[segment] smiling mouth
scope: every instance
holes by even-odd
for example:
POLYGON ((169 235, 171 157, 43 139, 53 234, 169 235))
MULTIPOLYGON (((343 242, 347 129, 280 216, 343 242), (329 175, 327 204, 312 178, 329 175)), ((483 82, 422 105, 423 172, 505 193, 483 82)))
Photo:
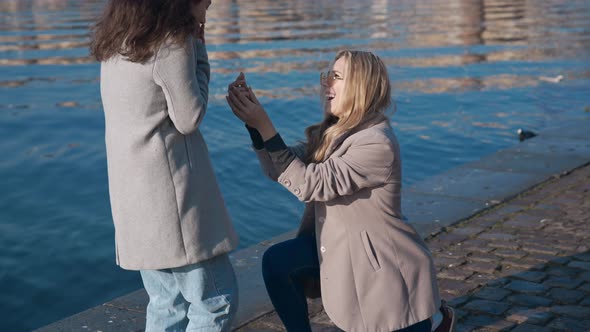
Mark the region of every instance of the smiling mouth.
POLYGON ((334 99, 336 97, 331 95, 327 95, 325 96, 327 101, 330 101, 334 99))

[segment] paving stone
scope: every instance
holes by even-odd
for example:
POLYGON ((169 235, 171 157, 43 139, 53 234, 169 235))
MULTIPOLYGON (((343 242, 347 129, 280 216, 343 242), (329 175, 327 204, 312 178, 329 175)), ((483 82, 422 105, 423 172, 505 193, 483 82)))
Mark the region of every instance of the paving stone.
POLYGON ((468 301, 470 297, 468 296, 459 296, 461 297, 457 297, 449 301, 448 300, 448 305, 456 309, 454 310, 457 311, 456 307, 457 308, 461 306, 468 301))
POLYGON ((571 243, 571 236, 568 236, 568 242, 564 242, 558 241, 554 242, 552 246, 557 249, 561 250, 568 253, 574 252, 577 246, 575 243, 571 243))
POLYGON ((540 282, 547 277, 547 274, 543 272, 539 271, 526 271, 513 275, 513 277, 527 281, 532 282, 540 282))
POLYGON ((527 259, 531 261, 535 261, 538 263, 549 263, 555 259, 557 258, 553 255, 550 255, 533 252, 526 256, 527 259))
POLYGON ((454 233, 444 233, 437 236, 437 237, 441 242, 445 243, 454 244, 459 243, 465 241, 468 237, 469 236, 454 233))
POLYGON ((265 316, 263 320, 267 327, 277 328, 284 329, 284 325, 277 313, 273 311, 273 312, 265 316))
POLYGON ((581 273, 580 274, 578 277, 579 280, 590 281, 590 271, 581 273))
POLYGON ((326 311, 322 311, 322 312, 311 319, 311 321, 317 324, 326 325, 334 325, 332 321, 331 321, 329 317, 325 312, 326 311))
POLYGON ((476 287, 474 286, 469 284, 461 281, 459 281, 448 279, 438 279, 438 284, 440 289, 447 290, 449 293, 457 295, 464 295, 476 287))
POLYGON ((558 317, 550 322, 547 326, 554 329, 557 331, 590 331, 590 320, 583 320, 566 317, 558 317))
POLYGON ((459 309, 455 308, 454 310, 458 321, 462 320, 470 314, 468 311, 461 309, 459 309))
POLYGON ((473 332, 477 327, 470 325, 459 323, 458 325, 457 323, 456 330, 454 331, 459 332, 473 332))
POLYGON ((589 262, 590 262, 590 252, 584 252, 586 253, 581 253, 574 256, 575 259, 578 260, 589 262))
POLYGON ((530 269, 534 269, 543 267, 543 265, 538 265, 540 264, 536 261, 530 260, 525 257, 526 258, 516 260, 514 259, 505 258, 502 262, 502 266, 510 266, 518 268, 526 269, 526 270, 530 269))
POLYGON ((504 289, 495 287, 484 287, 473 294, 475 297, 487 300, 499 301, 503 299, 508 295, 512 293, 508 290, 504 289))
POLYGON ((465 253, 464 251, 450 250, 442 250, 436 254, 436 257, 443 257, 457 260, 464 259, 465 257, 465 253))
POLYGON ((265 326, 263 322, 258 322, 256 321, 234 331, 237 332, 271 332, 284 331, 286 330, 274 327, 265 326))
POLYGON ((539 325, 543 325, 552 318, 555 316, 550 312, 549 308, 542 307, 536 308, 528 308, 519 307, 515 308, 512 308, 507 314, 506 320, 512 321, 518 324, 527 323, 539 325))
POLYGON ((583 306, 590 307, 590 296, 586 296, 579 304, 579 305, 583 306))
POLYGON ((311 328, 312 332, 340 332, 344 331, 342 330, 337 327, 333 325, 319 324, 315 323, 311 323, 311 328))
POLYGON ((308 311, 310 316, 314 316, 322 312, 323 312, 323 306, 321 298, 316 298, 318 299, 307 299, 308 311))
POLYGON ((548 262, 549 265, 559 266, 563 268, 565 268, 565 264, 566 266, 571 260, 570 258, 566 257, 557 257, 548 262))
POLYGON ((431 238, 426 241, 430 250, 433 254, 437 252, 447 248, 448 244, 444 243, 442 243, 436 238, 431 238))
POLYGON ((578 268, 583 270, 590 271, 590 262, 580 261, 573 261, 568 264, 569 267, 578 268))
POLYGON ((467 227, 465 227, 457 228, 452 231, 453 233, 469 237, 472 237, 484 231, 486 229, 482 227, 465 226, 467 227))
POLYGON ((583 285, 578 288, 578 290, 580 290, 590 293, 590 283, 587 283, 583 285))
POLYGON ((501 225, 504 227, 508 227, 520 229, 533 229, 543 227, 544 225, 537 220, 532 220, 528 221, 522 220, 508 220, 501 225))
POLYGON ((542 284, 519 280, 515 280, 504 287, 508 289, 519 293, 537 295, 545 293, 548 289, 548 287, 542 284))
POLYGON ((507 298, 507 301, 519 305, 527 307, 539 307, 548 306, 552 304, 552 300, 544 297, 529 295, 520 294, 516 295, 512 295, 507 298))
POLYGON ((513 241, 498 241, 494 240, 487 245, 494 248, 508 249, 511 250, 516 250, 520 248, 520 246, 517 242, 513 241))
POLYGON ((507 331, 511 329, 511 328, 515 326, 515 322, 510 322, 500 318, 486 315, 473 315, 467 317, 463 324, 468 325, 474 326, 479 328, 484 327, 492 330, 503 331, 507 331))
POLYGON ((478 286, 482 286, 489 285, 490 282, 494 281, 498 277, 497 275, 489 274, 485 274, 475 273, 465 281, 467 282, 478 286))
POLYGON ((520 248, 523 250, 529 252, 542 254, 555 256, 556 255, 561 251, 559 249, 555 249, 548 246, 542 245, 524 245, 520 248))
POLYGON ((548 287, 557 287, 561 288, 574 289, 581 285, 583 282, 582 280, 569 278, 570 277, 552 277, 543 282, 543 286, 544 285, 548 287))
POLYGON ((555 303, 566 304, 574 304, 581 300, 585 296, 582 292, 573 290, 569 290, 561 288, 554 288, 549 292, 549 296, 553 299, 555 303))
POLYGON ((464 309, 481 313, 494 315, 497 316, 502 314, 510 308, 510 305, 502 302, 487 300, 473 300, 468 303, 463 307, 464 309))
POLYGON ((481 234, 477 237, 480 239, 490 240, 499 241, 506 241, 513 240, 517 237, 515 235, 506 233, 483 233, 485 234, 481 234))
POLYGON ((466 251, 475 252, 481 252, 485 253, 489 252, 493 250, 493 248, 488 247, 488 245, 489 241, 485 240, 477 239, 478 238, 474 239, 470 239, 465 241, 461 243, 461 248, 466 251))
POLYGON ((569 305, 559 306, 560 305, 551 307, 551 311, 557 314, 564 315, 577 318, 589 318, 590 316, 590 307, 577 306, 573 305, 569 305))
POLYGON ((461 295, 462 294, 458 294, 454 289, 452 292, 449 290, 441 288, 439 288, 439 294, 442 300, 444 300, 448 302, 455 298, 459 295, 461 295))
POLYGON ((519 259, 527 255, 528 254, 519 250, 503 249, 498 249, 494 251, 493 250, 493 254, 504 258, 508 258, 519 259))
POLYGON ((461 281, 465 280, 470 277, 473 273, 474 272, 470 271, 460 268, 450 268, 452 269, 447 269, 443 270, 437 274, 438 279, 439 278, 443 278, 461 281))
POLYGON ((498 261, 499 257, 491 253, 488 253, 476 252, 467 257, 469 261, 484 262, 494 262, 498 261))
POLYGON ((549 275, 557 277, 575 277, 579 271, 579 270, 565 266, 559 265, 555 266, 553 266, 549 267, 546 271, 549 275))
POLYGON ((471 226, 475 226, 487 229, 496 225, 507 218, 508 216, 507 214, 503 214, 501 215, 486 215, 475 220, 470 223, 471 226))
POLYGON ((503 277, 490 281, 488 284, 488 286, 493 287, 501 287, 505 285, 512 280, 503 277))
POLYGON ((466 264, 463 268, 472 271, 476 272, 492 274, 493 273, 499 268, 499 264, 498 264, 494 262, 471 262, 466 264))
POLYGON ((459 259, 444 257, 434 257, 434 262, 435 266, 439 267, 450 268, 460 266, 466 263, 466 259, 459 259))
POLYGON ((512 332, 550 332, 553 330, 550 328, 536 325, 528 324, 522 324, 513 329, 512 332))

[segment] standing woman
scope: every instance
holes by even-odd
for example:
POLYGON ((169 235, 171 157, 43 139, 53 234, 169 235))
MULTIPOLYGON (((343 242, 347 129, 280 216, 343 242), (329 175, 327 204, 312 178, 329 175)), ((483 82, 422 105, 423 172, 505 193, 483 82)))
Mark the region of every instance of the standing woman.
POLYGON ((385 65, 373 53, 358 51, 342 51, 337 54, 331 70, 321 76, 321 94, 325 116, 324 121, 306 129, 306 144, 291 148, 286 146, 251 89, 244 91, 245 79, 241 76, 229 86, 228 102, 235 115, 247 124, 257 155, 266 174, 307 204, 297 238, 274 245, 268 249, 263 258, 263 276, 271 300, 288 331, 311 331, 305 294, 311 294, 306 287, 319 279, 322 301, 327 314, 338 327, 347 331, 409 331, 424 332, 453 330, 454 324, 452 310, 445 305, 441 305, 431 253, 413 227, 402 220, 401 205, 401 163, 398 143, 385 112, 391 104, 390 83, 385 65))
POLYGON ((219 189, 210 160, 207 148, 199 129, 207 107, 210 71, 204 38, 204 27, 209 0, 109 0, 102 16, 93 29, 91 52, 101 63, 101 94, 105 115, 105 128, 110 197, 115 230, 117 264, 126 270, 140 270, 144 286, 150 298, 147 310, 146 331, 228 331, 237 305, 237 287, 234 272, 228 258, 228 252, 235 248, 238 241, 219 189))

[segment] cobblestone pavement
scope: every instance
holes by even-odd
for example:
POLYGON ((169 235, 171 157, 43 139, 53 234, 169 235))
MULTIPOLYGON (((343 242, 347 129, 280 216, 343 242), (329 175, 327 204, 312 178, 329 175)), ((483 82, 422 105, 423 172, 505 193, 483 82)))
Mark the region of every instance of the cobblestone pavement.
MULTIPOLYGON (((513 331, 517 332, 574 331, 590 331, 590 166, 585 166, 567 175, 544 183, 495 208, 445 229, 426 239, 435 257, 441 294, 455 308, 459 321, 457 331, 513 331)), ((240 332, 267 331, 285 331, 276 313, 272 312, 236 330, 240 332)), ((314 331, 340 331, 331 324, 321 305, 321 301, 310 301, 310 314, 314 331)))

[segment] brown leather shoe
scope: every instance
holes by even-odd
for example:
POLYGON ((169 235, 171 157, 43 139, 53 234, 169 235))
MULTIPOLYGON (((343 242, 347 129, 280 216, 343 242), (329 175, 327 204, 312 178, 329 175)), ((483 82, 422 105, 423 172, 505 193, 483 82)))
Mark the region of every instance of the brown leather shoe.
POLYGON ((456 328, 456 318, 454 310, 444 301, 442 301, 440 310, 443 315, 443 318, 441 322, 434 332, 454 332, 456 328))

